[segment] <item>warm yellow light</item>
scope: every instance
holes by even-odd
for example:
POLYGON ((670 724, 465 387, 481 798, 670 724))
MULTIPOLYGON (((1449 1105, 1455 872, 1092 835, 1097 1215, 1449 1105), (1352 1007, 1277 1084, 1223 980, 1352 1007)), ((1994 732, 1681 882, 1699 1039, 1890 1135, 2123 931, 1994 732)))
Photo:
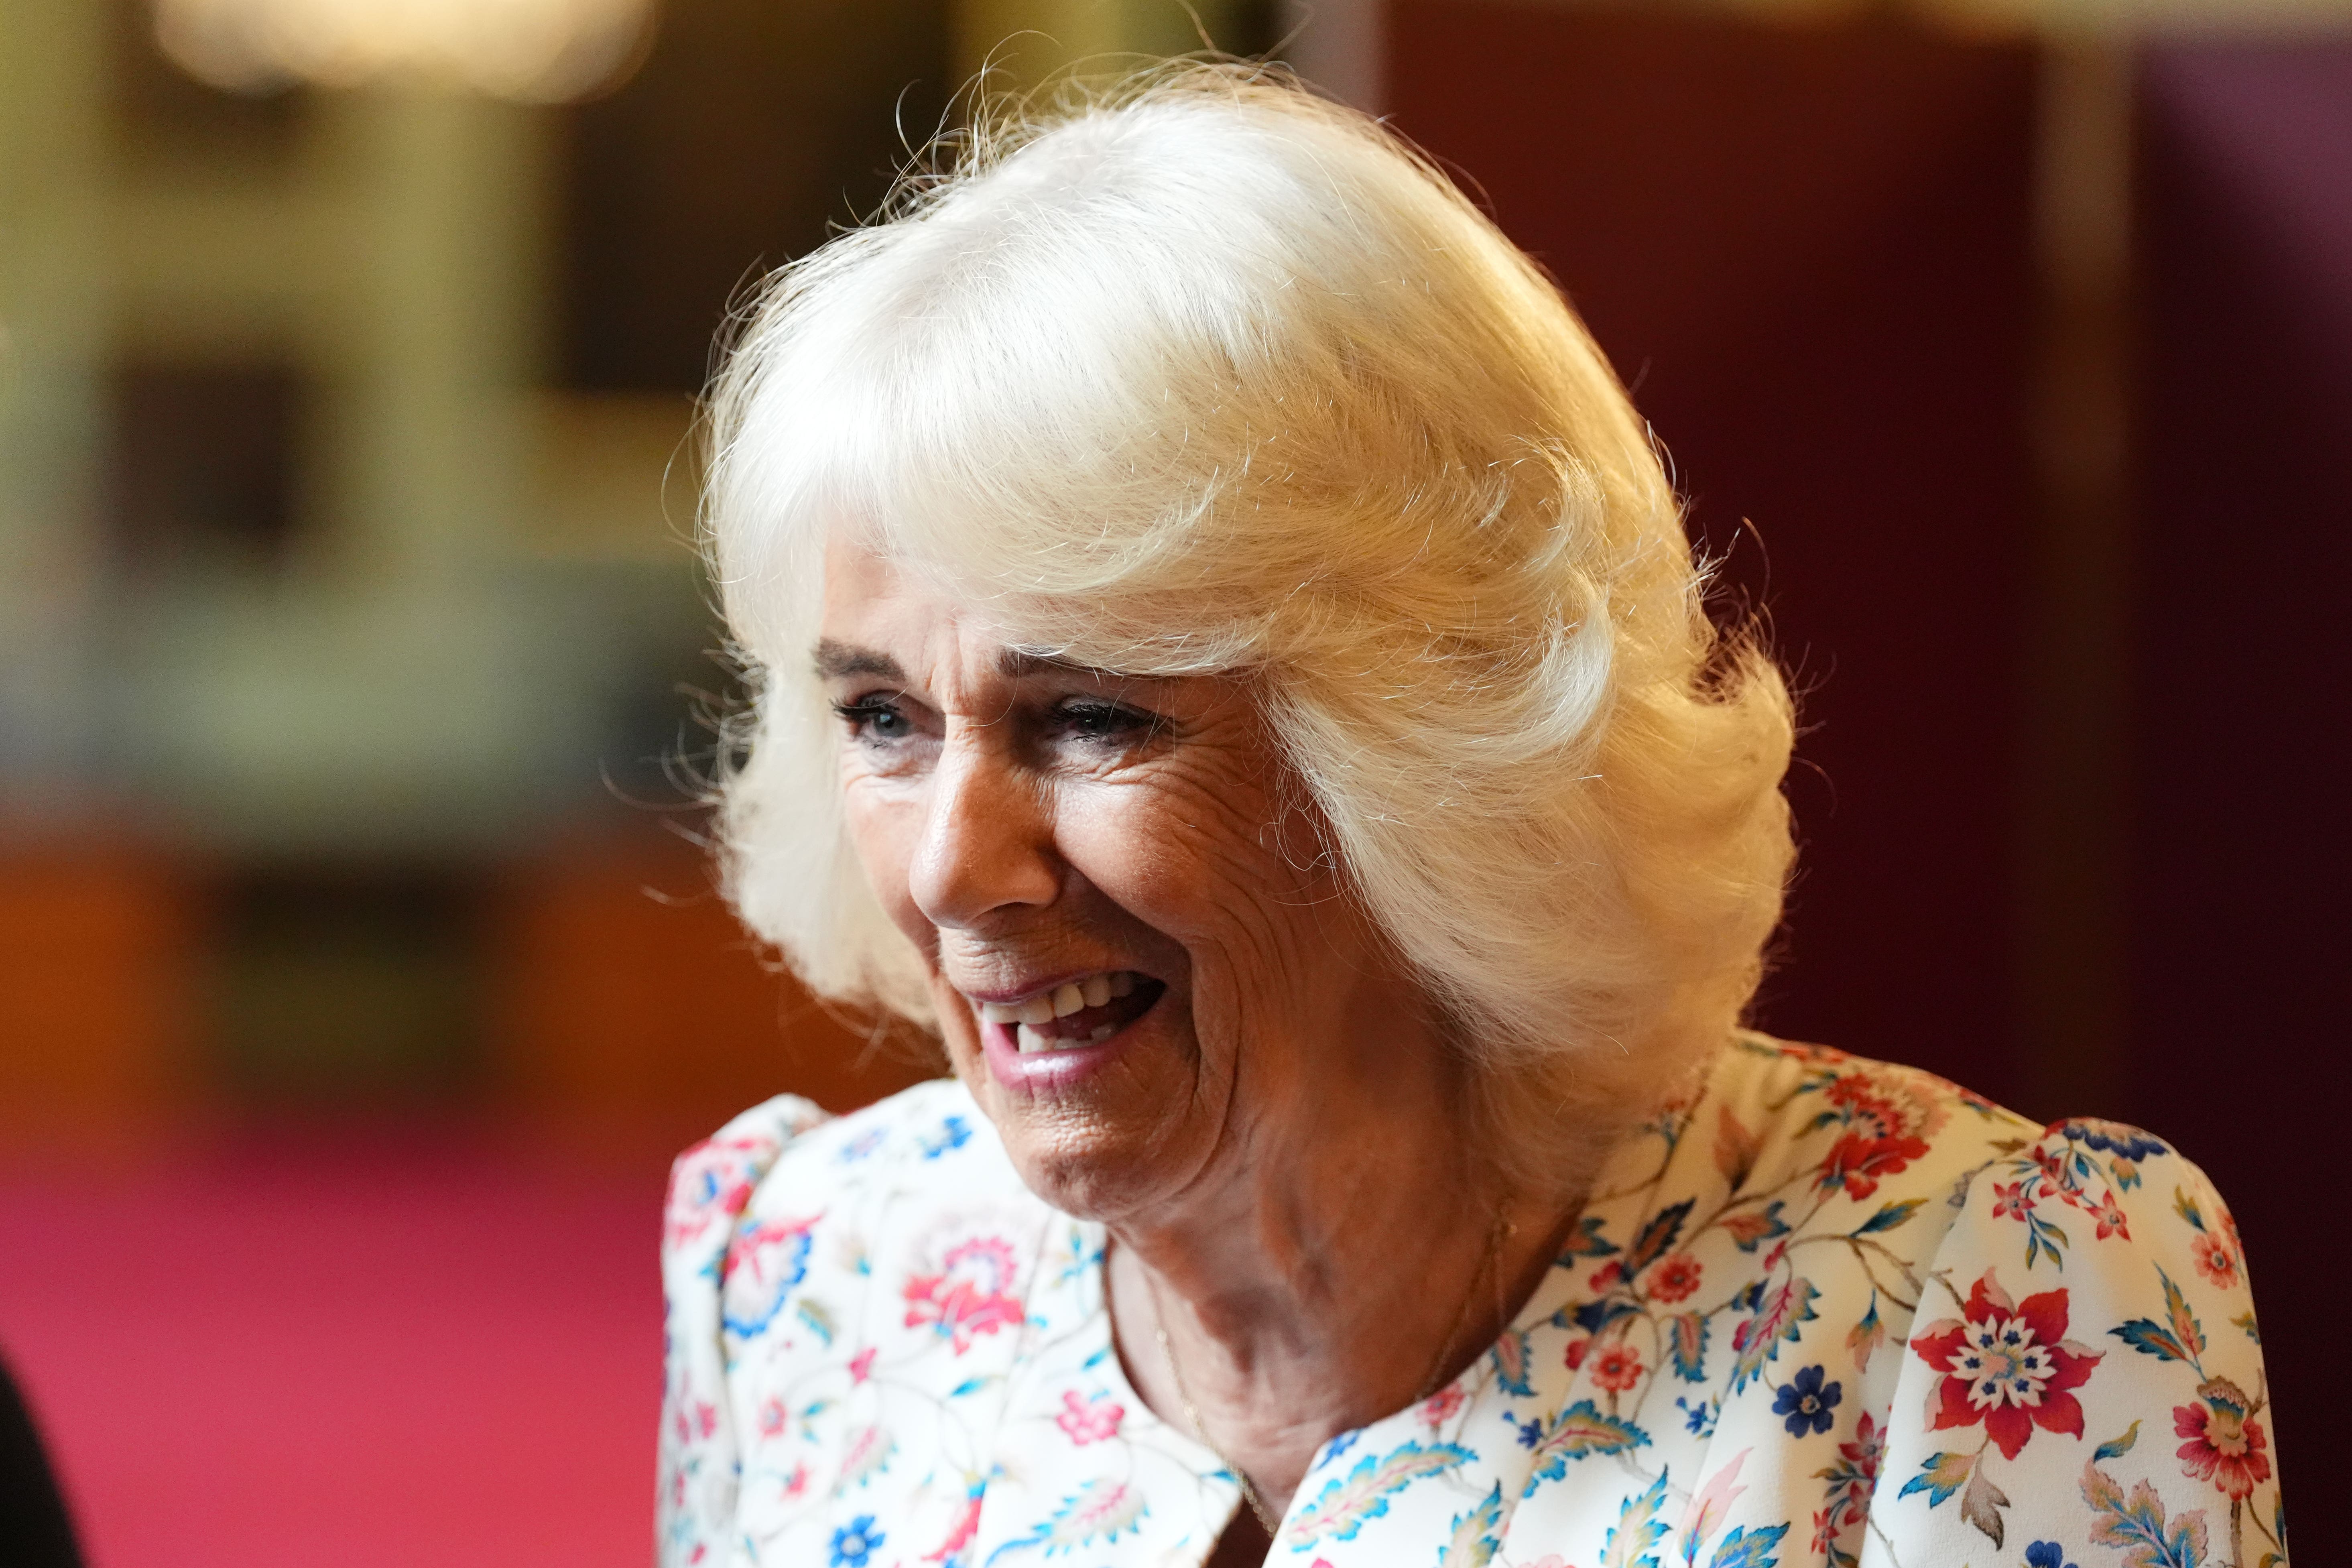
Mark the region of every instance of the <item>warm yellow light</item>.
POLYGON ((341 87, 398 75, 443 81, 501 98, 531 102, 558 101, 581 96, 610 82, 636 58, 650 29, 652 0, 155 0, 157 41, 172 58, 199 79, 233 91, 264 90, 299 80, 341 87))

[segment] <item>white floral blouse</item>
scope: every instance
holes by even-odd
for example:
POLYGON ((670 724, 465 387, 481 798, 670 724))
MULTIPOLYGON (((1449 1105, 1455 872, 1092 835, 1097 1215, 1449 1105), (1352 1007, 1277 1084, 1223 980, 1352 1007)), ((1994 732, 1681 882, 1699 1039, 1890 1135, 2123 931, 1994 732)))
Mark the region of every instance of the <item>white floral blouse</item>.
MULTIPOLYGON (((1327 1443, 1289 1508, 1269 1562, 1306 1568, 1761 1568, 2025 1564, 2027 1568, 2274 1568, 2287 1561, 2260 1344, 2235 1226, 2200 1173, 2156 1138, 2116 1124, 2071 1120, 2042 1130, 1923 1072, 1742 1035, 1722 1051, 1696 1100, 1673 1107, 1619 1149, 1559 1262, 1493 1349, 1434 1397, 1327 1443)), ((1102 1227, 1065 1217, 1028 1193, 965 1090, 940 1080, 837 1121, 791 1097, 756 1108, 678 1160, 665 1223, 667 1358, 657 1534, 661 1563, 887 1568, 1181 1568, 1203 1563, 1241 1500, 1216 1457, 1145 1407, 1123 1376, 1104 1301, 1102 1227)))

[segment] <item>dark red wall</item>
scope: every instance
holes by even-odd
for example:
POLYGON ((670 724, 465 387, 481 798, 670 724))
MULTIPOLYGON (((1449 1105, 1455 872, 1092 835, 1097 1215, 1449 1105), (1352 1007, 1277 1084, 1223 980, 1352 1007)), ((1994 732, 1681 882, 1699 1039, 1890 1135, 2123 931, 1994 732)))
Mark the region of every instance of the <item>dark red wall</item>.
POLYGON ((1790 788, 1801 835, 1801 872, 1759 1022, 1779 1032, 1916 1063, 2013 1101, 2023 1085, 2013 1050, 2011 790, 2015 765, 2014 667, 2030 489, 2024 403, 2034 289, 2028 230, 2032 60, 2020 47, 1957 43, 1895 27, 1783 30, 1696 19, 1423 2, 1393 8, 1391 100, 1400 127, 1483 188, 1502 226, 1553 270, 1578 304, 1670 453, 1699 534, 1740 596, 1768 611, 1772 641, 1800 684, 1804 736, 1790 788))
POLYGON ((1802 686, 1807 729, 1792 784, 1804 865, 1760 1022, 1779 1031, 1931 1067, 2039 1115, 2100 1108, 2168 1135, 2214 1176, 2243 1227, 2261 1301, 2279 1448, 2297 1476, 2331 1474, 2352 1448, 2333 1412, 2352 1399, 2334 1310, 2344 1266, 2333 1237, 2334 1150, 2351 1083, 2340 1002, 2352 948, 2347 597, 2352 552, 2352 43, 2162 43, 2139 56, 2127 549, 2129 750, 2123 761, 2127 1027, 2108 1106, 2038 1105, 2019 1042, 2020 723, 2033 671, 2020 656, 2034 498, 2026 440, 2036 294, 2028 236, 2035 58, 2025 46, 1935 38, 1883 23, 1779 30, 1727 20, 1396 0, 1389 97, 1401 125, 1485 191, 1499 221, 1567 286, 1671 451, 1700 537, 1770 618, 1775 644, 1802 686))
POLYGON ((2352 670, 2344 606, 2352 567, 2352 44, 2163 47, 2144 58, 2140 96, 2142 396, 2132 988, 2134 1066, 2126 1113, 2177 1138, 2231 1200, 2247 1243, 2272 1374, 2278 1445, 2301 1495, 2352 1455, 2339 1413, 2352 1397, 2336 1314, 2348 1268, 2336 1238, 2336 1151, 2351 1091, 2343 999, 2352 970, 2352 836, 2345 784, 2352 766, 2352 670))

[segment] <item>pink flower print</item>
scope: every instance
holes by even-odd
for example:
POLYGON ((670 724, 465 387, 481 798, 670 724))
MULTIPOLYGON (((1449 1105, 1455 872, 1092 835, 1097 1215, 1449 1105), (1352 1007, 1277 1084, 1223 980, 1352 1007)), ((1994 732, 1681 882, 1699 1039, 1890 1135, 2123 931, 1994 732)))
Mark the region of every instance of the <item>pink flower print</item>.
POLYGON ((2111 1236, 2119 1236, 2126 1240, 2130 1239, 2126 1217, 2113 1191, 2104 1194, 2099 1206, 2089 1211, 2096 1223, 2095 1240, 2105 1240, 2111 1236))
POLYGON ((852 1358, 848 1364, 854 1385, 868 1381, 877 1352, 876 1348, 868 1346, 852 1358))
POLYGON ((2242 1390, 2229 1380, 2217 1378, 2200 1384, 2197 1392, 2203 1404, 2174 1407, 2176 1435, 2189 1439, 2177 1450, 2186 1474, 2206 1480, 2236 1503, 2244 1500, 2271 1472, 2264 1432, 2258 1421, 2249 1418, 2250 1403, 2242 1390))
POLYGON ((901 1291, 908 1304, 904 1325, 912 1328, 929 1325, 951 1342, 955 1355, 966 1353, 975 1337, 1021 1323, 1025 1314, 1022 1302, 1009 1292, 1018 1268, 1013 1245, 1003 1237, 971 1237, 946 1251, 943 1273, 913 1277, 901 1291))
POLYGON ((2200 1233, 2192 1240, 2192 1258, 2199 1273, 2216 1288, 2225 1289, 2232 1289, 2240 1282, 2235 1257, 2221 1239, 2212 1235, 2200 1233))
POLYGON ((922 1561, 929 1563, 961 1563, 965 1560, 957 1554, 975 1538, 982 1510, 982 1491, 978 1486, 968 1488, 967 1499, 947 1537, 934 1552, 924 1554, 922 1561))
POLYGON ((748 1338, 766 1331, 794 1289, 804 1278, 813 1244, 811 1231, 820 1215, 803 1219, 754 1222, 740 1226, 722 1260, 720 1269, 720 1295, 723 1327, 731 1333, 748 1338))
POLYGON ((1108 1401, 1108 1391, 1097 1391, 1083 1403, 1075 1390, 1066 1390, 1063 1395, 1064 1410, 1055 1416, 1056 1424, 1075 1445, 1082 1446, 1116 1437, 1125 1414, 1123 1405, 1108 1401))
POLYGON ((664 1215, 664 1241, 673 1247, 698 1238, 713 1221, 732 1219, 747 1206, 752 1191, 752 1174, 773 1152, 773 1145, 764 1139, 711 1139, 685 1151, 673 1164, 664 1215))
POLYGON ((1420 1407, 1420 1415, 1423 1422, 1433 1428, 1438 1427, 1459 1412, 1468 1398, 1458 1385, 1450 1385, 1426 1399, 1420 1407))
POLYGON ((782 1433, 787 1424, 787 1415, 781 1399, 770 1398, 761 1406, 758 1415, 758 1429, 764 1437, 775 1438, 782 1433))

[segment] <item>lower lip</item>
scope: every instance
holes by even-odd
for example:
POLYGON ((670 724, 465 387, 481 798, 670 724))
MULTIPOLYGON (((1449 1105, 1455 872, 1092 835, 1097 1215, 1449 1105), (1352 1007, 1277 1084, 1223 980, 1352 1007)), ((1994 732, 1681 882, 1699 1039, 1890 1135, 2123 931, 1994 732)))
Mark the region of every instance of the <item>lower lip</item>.
POLYGON ((1032 1094, 1058 1092, 1072 1087, 1101 1068, 1126 1043, 1132 1031, 1157 1010, 1155 1005, 1123 1026, 1118 1033, 1099 1043, 1024 1053, 1014 1045, 1013 1026, 984 1024, 979 1026, 984 1056, 995 1081, 1010 1091, 1032 1094))

